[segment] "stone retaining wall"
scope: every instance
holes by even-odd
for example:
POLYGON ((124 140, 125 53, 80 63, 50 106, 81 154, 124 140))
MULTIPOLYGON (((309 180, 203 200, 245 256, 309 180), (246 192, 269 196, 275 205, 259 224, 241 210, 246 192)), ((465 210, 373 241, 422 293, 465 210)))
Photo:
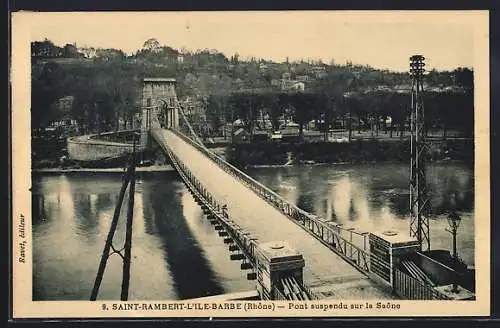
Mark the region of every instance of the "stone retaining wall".
MULTIPOLYGON (((67 148, 69 159, 80 161, 91 161, 100 160, 108 158, 114 158, 123 156, 133 151, 133 144, 120 143, 94 139, 95 135, 87 135, 85 136, 72 137, 67 139, 67 148)), ((136 145, 136 150, 139 150, 140 145, 136 145)))

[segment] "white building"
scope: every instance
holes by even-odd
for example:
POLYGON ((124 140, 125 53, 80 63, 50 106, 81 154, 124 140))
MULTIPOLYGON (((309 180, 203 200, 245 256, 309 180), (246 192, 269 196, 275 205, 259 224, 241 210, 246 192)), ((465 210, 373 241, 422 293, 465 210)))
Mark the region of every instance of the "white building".
POLYGON ((282 79, 281 82, 281 90, 286 91, 304 91, 305 89, 305 83, 300 81, 282 79))

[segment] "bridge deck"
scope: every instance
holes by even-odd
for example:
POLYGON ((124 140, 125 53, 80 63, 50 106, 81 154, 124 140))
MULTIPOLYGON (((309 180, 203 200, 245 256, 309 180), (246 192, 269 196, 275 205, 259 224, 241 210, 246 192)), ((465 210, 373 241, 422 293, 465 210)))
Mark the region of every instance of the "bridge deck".
POLYGON ((172 132, 167 130, 161 130, 156 139, 158 143, 167 143, 173 153, 185 162, 192 172, 219 201, 228 205, 228 210, 232 219, 245 230, 263 242, 275 240, 282 240, 286 241, 304 256, 306 263, 304 270, 304 282, 314 290, 326 298, 343 299, 387 299, 393 297, 372 281, 287 218, 280 212, 260 198, 251 190, 222 169, 215 163, 172 132))

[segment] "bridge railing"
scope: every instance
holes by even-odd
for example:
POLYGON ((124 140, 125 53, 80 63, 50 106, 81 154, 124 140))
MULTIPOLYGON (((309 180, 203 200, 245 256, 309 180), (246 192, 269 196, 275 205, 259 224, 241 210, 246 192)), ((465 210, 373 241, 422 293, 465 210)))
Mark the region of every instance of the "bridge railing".
POLYGON ((162 145, 162 147, 171 160, 174 167, 181 177, 187 186, 193 193, 196 199, 202 202, 202 206, 206 206, 212 215, 215 215, 218 221, 221 222, 225 229, 232 238, 247 259, 255 266, 255 258, 256 238, 252 238, 249 234, 244 232, 235 222, 230 219, 226 208, 215 199, 187 167, 169 148, 162 145))
MULTIPOLYGON (((201 202, 202 207, 204 207, 222 224, 223 228, 232 239, 232 244, 236 244, 241 252, 255 269, 257 265, 256 261, 257 255, 258 239, 253 237, 242 229, 238 224, 231 220, 226 206, 218 203, 216 199, 195 176, 183 162, 171 150, 167 145, 161 143, 160 145, 170 158, 174 167, 181 177, 188 188, 192 191, 195 198, 201 202)), ((299 289, 304 299, 319 299, 319 297, 315 294, 306 286, 295 283, 295 287, 299 289)), ((153 130, 152 133, 154 134, 157 132, 153 130)), ((288 297, 283 299, 290 300, 288 297)))
POLYGON ((178 136, 218 164, 222 169, 236 178, 267 202, 284 214, 294 222, 309 232, 317 239, 359 270, 366 273, 370 271, 370 254, 368 248, 368 233, 357 231, 354 229, 347 229, 338 224, 330 222, 323 221, 318 217, 301 209, 294 204, 292 204, 270 189, 227 162, 223 159, 209 150, 205 145, 190 138, 181 132, 172 130, 178 136))

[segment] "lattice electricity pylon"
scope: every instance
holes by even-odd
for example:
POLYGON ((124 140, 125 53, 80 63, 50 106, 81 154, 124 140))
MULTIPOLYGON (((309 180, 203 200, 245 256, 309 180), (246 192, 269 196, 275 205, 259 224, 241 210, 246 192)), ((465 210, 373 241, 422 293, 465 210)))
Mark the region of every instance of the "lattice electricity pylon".
POLYGON ((427 194, 426 181, 426 172, 427 150, 425 139, 426 129, 425 129, 424 106, 422 99, 423 93, 423 74, 425 70, 424 56, 419 55, 410 56, 410 75, 412 79, 411 102, 411 111, 410 115, 411 121, 411 139, 410 143, 411 147, 410 166, 410 236, 415 237, 419 242, 421 250, 430 250, 429 218, 428 216, 430 204, 427 194))

